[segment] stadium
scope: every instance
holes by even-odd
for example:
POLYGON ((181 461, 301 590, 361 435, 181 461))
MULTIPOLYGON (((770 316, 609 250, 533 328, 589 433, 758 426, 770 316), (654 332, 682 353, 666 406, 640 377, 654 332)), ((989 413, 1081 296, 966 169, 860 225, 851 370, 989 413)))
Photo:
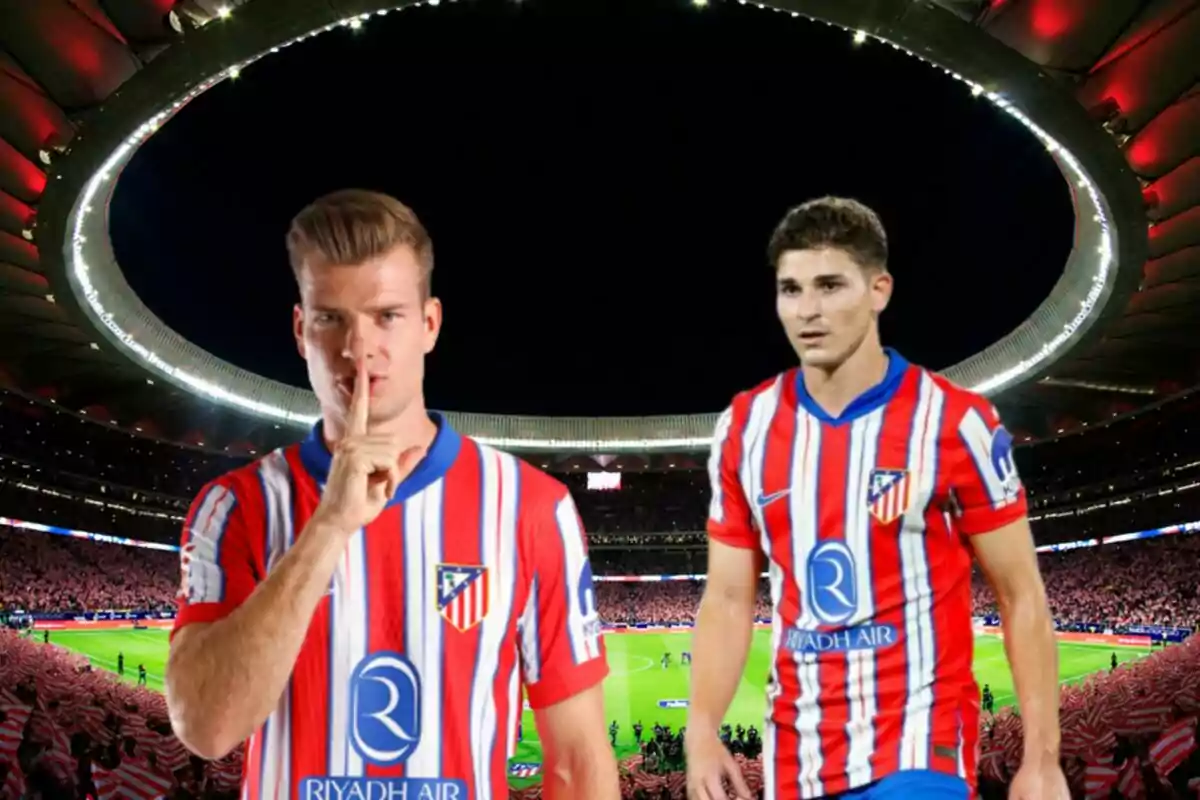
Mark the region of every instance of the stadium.
MULTIPOLYGON (((210 92, 288 52, 406 15, 464 13, 467 3, 391 0, 100 0, 44 0, 0 7, 0 704, 0 798, 242 797, 243 752, 212 762, 192 756, 174 736, 161 692, 180 577, 180 530, 191 501, 208 481, 301 438, 320 414, 314 393, 225 360, 178 333, 140 298, 116 258, 110 214, 122 175, 142 150, 210 92)), ((742 12, 831 30, 855 47, 889 48, 989 107, 1052 160, 1070 194, 1073 224, 1070 252, 1050 291, 1005 334, 939 371, 994 401, 1012 432, 1059 642, 1063 765, 1075 797, 1191 797, 1200 789, 1197 719, 1200 708, 1200 426, 1200 333, 1192 306, 1200 293, 1200 101, 1194 55, 1200 40, 1200 2, 1117 0, 1099 6, 1076 0, 933 0, 923 3, 801 0, 741 1, 742 12)), ((569 487, 585 526, 610 669, 603 693, 625 798, 684 797, 681 728, 686 724, 692 625, 704 584, 710 490, 706 467, 719 407, 703 412, 639 416, 552 416, 446 411, 454 429, 541 467, 569 487)), ((994 696, 995 713, 985 714, 979 761, 981 797, 1002 797, 1022 758, 1022 726, 995 598, 981 575, 974 575, 975 676, 994 696)), ((771 651, 771 600, 765 575, 759 586, 756 632, 746 672, 730 712, 728 742, 755 790, 762 784, 760 740, 771 651)), ((509 767, 512 797, 539 798, 543 750, 528 705, 509 767)), ((679 2, 684 14, 717 13, 708 2, 679 2)))

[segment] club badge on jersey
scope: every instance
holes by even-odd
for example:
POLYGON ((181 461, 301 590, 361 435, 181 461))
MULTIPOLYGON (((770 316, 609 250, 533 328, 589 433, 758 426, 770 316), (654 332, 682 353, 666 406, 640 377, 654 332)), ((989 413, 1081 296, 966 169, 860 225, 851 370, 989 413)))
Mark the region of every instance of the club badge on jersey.
POLYGON ((489 584, 487 567, 481 566, 438 564, 434 570, 437 589, 437 607, 441 616, 462 632, 468 631, 483 620, 489 609, 489 584))
POLYGON ((911 488, 912 482, 908 471, 900 469, 876 469, 871 472, 868 490, 868 505, 872 516, 881 524, 890 524, 907 512, 911 502, 911 488))

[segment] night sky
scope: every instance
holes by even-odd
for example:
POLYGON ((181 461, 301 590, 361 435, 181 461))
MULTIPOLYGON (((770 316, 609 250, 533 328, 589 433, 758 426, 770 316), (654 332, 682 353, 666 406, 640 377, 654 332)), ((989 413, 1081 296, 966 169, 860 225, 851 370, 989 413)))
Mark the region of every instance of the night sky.
POLYGON ((885 338, 910 358, 935 368, 947 367, 1007 333, 1031 312, 1056 282, 1071 246, 1072 214, 1068 187, 1044 149, 1016 122, 930 66, 879 43, 856 47, 841 29, 722 1, 700 10, 685 0, 491 0, 450 4, 375 17, 359 31, 337 30, 262 60, 196 100, 141 149, 120 180, 111 208, 115 252, 134 290, 174 329, 227 361, 298 386, 307 382, 289 330, 295 291, 282 240, 291 216, 317 195, 345 186, 385 190, 413 206, 432 232, 437 258, 433 287, 445 304, 445 328, 429 364, 426 388, 431 408, 505 413, 611 415, 717 411, 736 393, 795 363, 774 316, 771 275, 763 254, 770 231, 788 207, 820 194, 853 195, 878 209, 890 233, 897 290, 884 324, 885 338))

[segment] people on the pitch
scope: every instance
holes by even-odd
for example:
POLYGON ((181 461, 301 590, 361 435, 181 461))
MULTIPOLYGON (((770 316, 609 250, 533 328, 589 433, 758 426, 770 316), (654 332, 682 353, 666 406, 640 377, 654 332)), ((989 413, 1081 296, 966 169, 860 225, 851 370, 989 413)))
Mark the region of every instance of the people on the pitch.
POLYGON ((619 729, 619 725, 615 719, 610 724, 608 730, 611 743, 614 748, 616 747, 616 741, 619 729))
POLYGON ((633 731, 636 744, 640 747, 642 743, 643 731, 643 726, 640 720, 633 724, 633 731))
POLYGON ((690 665, 692 660, 692 654, 688 651, 683 651, 681 655, 681 659, 680 661, 681 665, 690 665))
POLYGON ((146 686, 148 679, 147 673, 144 664, 138 664, 138 686, 146 686))
POLYGON ((119 676, 124 676, 124 656, 123 652, 119 652, 117 662, 117 672, 119 676))
POLYGON ((670 654, 671 653, 667 652, 662 655, 661 660, 661 665, 663 669, 669 668, 670 660, 670 654))
POLYGON ((982 707, 985 712, 990 713, 994 713, 994 696, 990 688, 989 684, 984 684, 982 691, 982 707))

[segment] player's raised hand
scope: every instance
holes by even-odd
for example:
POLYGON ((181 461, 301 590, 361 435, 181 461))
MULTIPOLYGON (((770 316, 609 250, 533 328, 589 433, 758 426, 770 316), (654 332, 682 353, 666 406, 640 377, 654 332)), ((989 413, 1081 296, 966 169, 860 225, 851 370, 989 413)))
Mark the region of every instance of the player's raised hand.
POLYGON ((749 800, 753 797, 732 754, 715 733, 698 733, 694 739, 690 736, 686 745, 687 779, 687 800, 749 800), (732 788, 726 792, 726 782, 732 788))
POLYGON ((367 525, 376 519, 394 495, 400 483, 416 464, 421 455, 421 448, 405 448, 399 438, 388 434, 375 434, 370 431, 370 378, 365 359, 360 358, 350 404, 345 437, 335 445, 329 477, 316 516, 339 531, 349 533, 367 525))

